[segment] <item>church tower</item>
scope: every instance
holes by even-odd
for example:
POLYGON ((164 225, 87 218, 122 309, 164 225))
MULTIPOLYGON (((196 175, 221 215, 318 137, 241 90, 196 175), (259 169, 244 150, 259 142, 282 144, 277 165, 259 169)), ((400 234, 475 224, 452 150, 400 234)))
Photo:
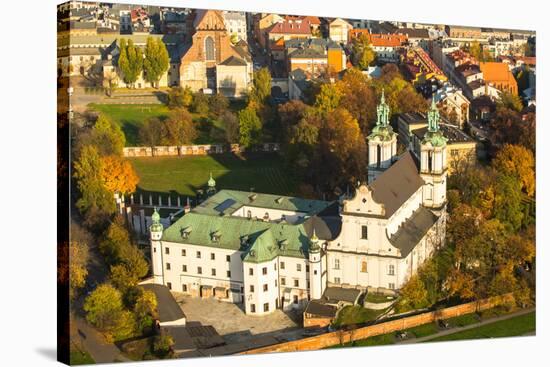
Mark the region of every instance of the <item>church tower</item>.
POLYGON ((447 163, 447 148, 446 144, 447 140, 439 128, 439 124, 440 116, 434 99, 432 99, 431 107, 427 114, 428 116, 428 127, 420 146, 420 175, 423 179, 425 183, 423 190, 423 205, 434 210, 442 209, 446 203, 446 185, 447 163))
POLYGON ((368 136, 368 182, 369 184, 377 178, 385 169, 389 168, 396 159, 397 149, 397 135, 393 130, 389 123, 389 117, 390 111, 388 106, 385 101, 384 90, 382 93, 380 103, 377 107, 377 120, 376 125, 373 129, 372 133, 368 136))
POLYGON ((309 271, 310 294, 311 299, 320 299, 324 291, 324 287, 322 281, 322 252, 321 248, 319 244, 319 240, 315 233, 315 229, 313 228, 312 236, 310 239, 310 244, 308 253, 309 255, 310 273, 309 271))
POLYGON ((152 224, 149 229, 150 233, 151 247, 151 259, 153 276, 155 284, 163 284, 163 271, 162 250, 162 246, 161 241, 163 230, 163 226, 160 222, 160 215, 155 207, 153 215, 151 216, 152 220, 152 224))

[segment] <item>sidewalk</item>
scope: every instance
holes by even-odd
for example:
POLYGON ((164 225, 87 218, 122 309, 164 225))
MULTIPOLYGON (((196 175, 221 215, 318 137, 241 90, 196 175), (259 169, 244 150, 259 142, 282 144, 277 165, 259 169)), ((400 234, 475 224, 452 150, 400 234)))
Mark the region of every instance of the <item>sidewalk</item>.
POLYGON ((524 309, 517 312, 500 316, 482 321, 478 323, 469 325, 462 327, 456 327, 445 330, 434 334, 419 338, 413 338, 398 342, 394 344, 407 344, 418 343, 431 340, 432 339, 447 335, 452 334, 466 330, 477 328, 484 325, 490 324, 495 322, 512 318, 518 316, 533 312, 537 308, 527 308, 529 309, 524 309))
POLYGON ((109 363, 121 361, 129 362, 130 360, 122 355, 120 350, 114 344, 106 343, 102 335, 89 325, 85 320, 80 317, 76 316, 74 320, 78 332, 77 336, 82 347, 89 353, 96 363, 109 363))

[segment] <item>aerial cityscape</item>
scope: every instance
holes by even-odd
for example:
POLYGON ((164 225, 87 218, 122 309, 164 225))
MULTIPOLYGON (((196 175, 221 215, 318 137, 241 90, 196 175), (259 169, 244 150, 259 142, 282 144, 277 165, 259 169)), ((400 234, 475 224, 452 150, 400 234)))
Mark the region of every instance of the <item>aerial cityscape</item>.
POLYGON ((382 21, 78 1, 67 1, 57 7, 58 190, 71 200, 58 199, 59 209, 71 213, 67 223, 60 223, 58 248, 59 360, 70 365, 263 353, 535 335, 535 276, 536 36, 535 31, 394 21, 382 21))

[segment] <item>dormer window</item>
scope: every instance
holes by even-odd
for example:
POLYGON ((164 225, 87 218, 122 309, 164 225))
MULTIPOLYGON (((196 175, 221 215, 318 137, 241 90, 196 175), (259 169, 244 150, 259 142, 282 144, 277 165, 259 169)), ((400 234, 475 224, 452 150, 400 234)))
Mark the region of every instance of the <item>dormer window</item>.
POLYGON ((212 241, 215 242, 219 242, 221 235, 220 231, 216 230, 218 231, 213 232, 211 235, 212 241))
POLYGON ((257 194, 253 193, 255 194, 251 194, 249 197, 249 200, 252 202, 253 201, 257 198, 257 194))
POLYGON ((187 239, 188 238, 190 234, 192 229, 191 226, 190 226, 181 230, 181 237, 185 239, 187 239))

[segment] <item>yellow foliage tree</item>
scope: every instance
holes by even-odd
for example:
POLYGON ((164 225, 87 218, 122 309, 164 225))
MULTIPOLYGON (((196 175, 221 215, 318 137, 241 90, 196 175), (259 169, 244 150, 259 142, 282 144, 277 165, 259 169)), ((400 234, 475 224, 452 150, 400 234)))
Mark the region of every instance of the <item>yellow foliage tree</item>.
POLYGON ((525 147, 517 145, 505 144, 503 148, 498 152, 492 163, 493 167, 499 172, 503 174, 515 177, 521 182, 522 188, 530 197, 533 197, 535 192, 535 163, 533 153, 525 147))
POLYGON ((109 191, 114 193, 116 192, 124 194, 134 192, 139 181, 139 179, 131 164, 126 160, 118 156, 110 155, 111 156, 102 157, 102 169, 101 174, 105 188, 109 191))

